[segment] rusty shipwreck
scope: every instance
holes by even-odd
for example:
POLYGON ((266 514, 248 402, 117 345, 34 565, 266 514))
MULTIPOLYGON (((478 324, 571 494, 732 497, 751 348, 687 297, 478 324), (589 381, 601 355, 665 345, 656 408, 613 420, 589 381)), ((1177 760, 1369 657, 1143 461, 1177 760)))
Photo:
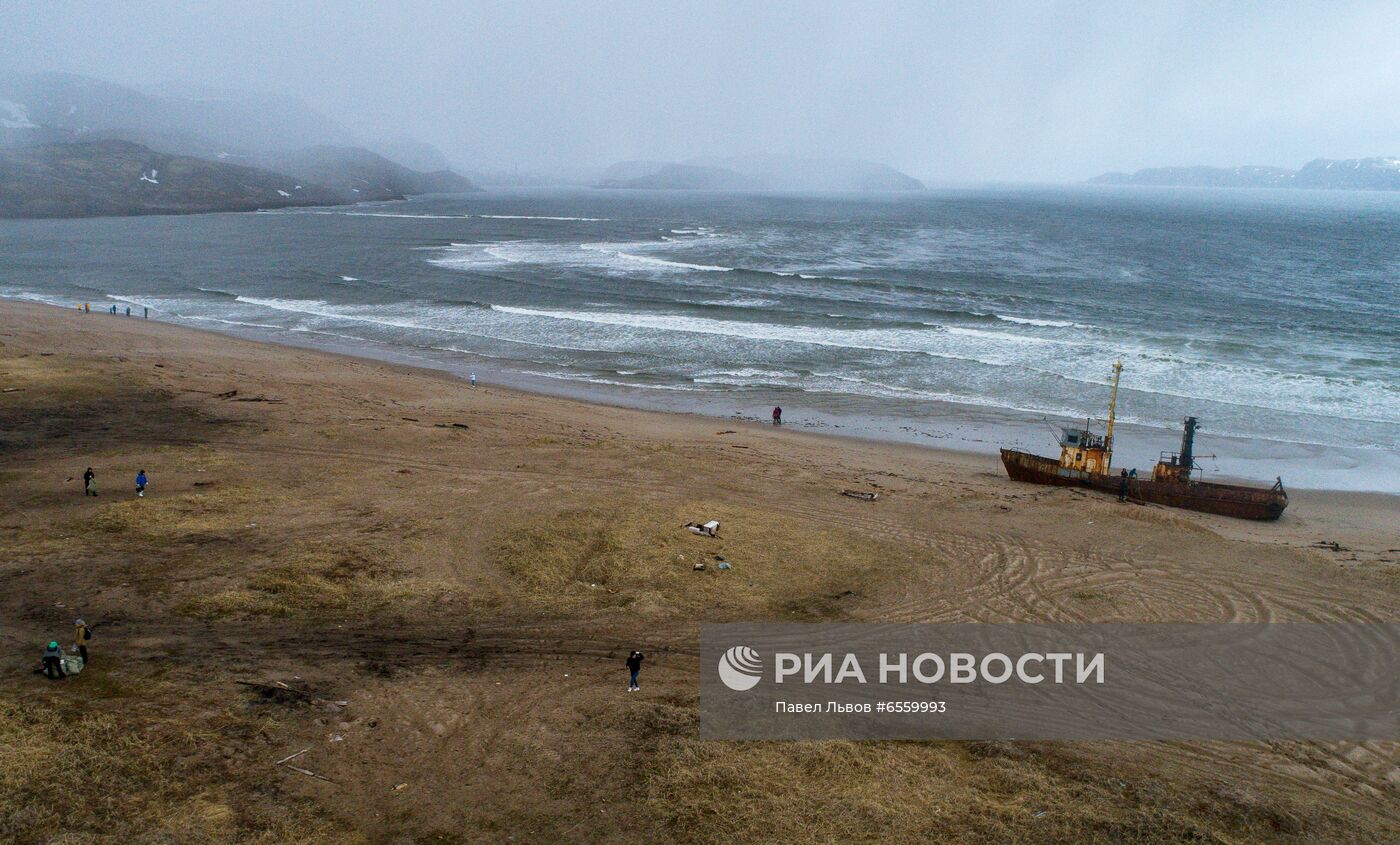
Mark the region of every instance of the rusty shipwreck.
POLYGON ((1194 438, 1198 425, 1196 417, 1186 417, 1180 451, 1162 453, 1149 478, 1138 478, 1136 470, 1120 469, 1115 475, 1112 463, 1114 423, 1122 364, 1115 363, 1107 425, 1104 435, 1094 434, 1086 420, 1084 427, 1063 427, 1059 439, 1061 451, 1059 460, 1012 449, 1000 449, 1001 459, 1010 478, 1017 481, 1060 486, 1086 487, 1117 495, 1124 499, 1254 520, 1277 520, 1287 507, 1288 497, 1280 479, 1269 488, 1207 482, 1191 477, 1195 469, 1194 438))

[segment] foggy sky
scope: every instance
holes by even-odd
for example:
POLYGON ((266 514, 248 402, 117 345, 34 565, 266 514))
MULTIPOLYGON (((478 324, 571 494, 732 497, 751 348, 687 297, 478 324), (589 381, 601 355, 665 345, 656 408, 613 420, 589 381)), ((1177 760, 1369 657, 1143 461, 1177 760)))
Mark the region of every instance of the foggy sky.
POLYGON ((1400 154, 1400 3, 985 3, 637 3, 204 2, 196 3, 0 3, 0 65, 19 71, 62 70, 145 87, 173 81, 294 94, 366 139, 405 134, 436 144, 461 168, 563 168, 604 166, 616 160, 773 152, 881 160, 928 180, 1079 180, 1107 170, 1174 164, 1272 164, 1294 167, 1311 158, 1400 154))

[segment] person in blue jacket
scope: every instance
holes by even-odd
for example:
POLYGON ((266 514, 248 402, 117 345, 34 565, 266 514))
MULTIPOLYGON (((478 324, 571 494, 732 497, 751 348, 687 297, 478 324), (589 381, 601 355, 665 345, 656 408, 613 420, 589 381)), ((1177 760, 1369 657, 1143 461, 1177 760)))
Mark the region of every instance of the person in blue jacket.
POLYGON ((143 497, 148 481, 144 469, 141 469, 138 473, 135 480, 138 496, 143 497))

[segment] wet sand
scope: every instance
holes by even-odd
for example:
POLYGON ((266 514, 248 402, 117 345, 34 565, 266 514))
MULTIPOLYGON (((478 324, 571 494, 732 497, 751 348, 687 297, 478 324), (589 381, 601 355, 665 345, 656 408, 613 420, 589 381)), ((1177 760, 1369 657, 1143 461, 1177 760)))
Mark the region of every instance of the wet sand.
POLYGON ((1400 541, 1394 496, 1298 490, 1280 523, 1249 523, 1009 482, 993 457, 844 438, 764 424, 603 406, 466 382, 442 372, 244 340, 133 318, 0 301, 0 580, 0 748, 2 840, 40 841, 39 832, 228 841, 612 841, 1248 842, 1385 841, 1400 834, 1400 747, 1395 743, 706 743, 698 740, 696 625, 703 621, 1400 621, 1400 541), (28 674, 43 642, 68 636, 75 615, 97 625, 92 669, 61 685, 28 674), (633 646, 649 652, 641 695, 626 695, 622 660, 633 646), (50 796, 72 789, 130 798, 55 809, 50 796), (678 526, 698 517, 722 519, 722 539, 693 538, 678 526), (734 571, 694 573, 692 562, 720 553, 734 571), (304 748, 296 764, 333 782, 271 764, 304 748), (848 486, 882 493, 873 504, 839 496, 848 486), (83 497, 81 473, 92 465, 101 495, 83 497), (137 468, 152 479, 144 500, 130 488, 137 468))

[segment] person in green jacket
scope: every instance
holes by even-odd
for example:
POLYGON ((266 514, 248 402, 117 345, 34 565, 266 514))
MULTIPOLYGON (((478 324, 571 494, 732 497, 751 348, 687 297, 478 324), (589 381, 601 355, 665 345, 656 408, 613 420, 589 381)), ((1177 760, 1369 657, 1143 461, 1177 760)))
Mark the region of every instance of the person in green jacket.
POLYGON ((55 680, 66 680, 66 674, 62 666, 63 652, 57 641, 51 641, 45 651, 42 660, 44 672, 48 678, 55 680))

